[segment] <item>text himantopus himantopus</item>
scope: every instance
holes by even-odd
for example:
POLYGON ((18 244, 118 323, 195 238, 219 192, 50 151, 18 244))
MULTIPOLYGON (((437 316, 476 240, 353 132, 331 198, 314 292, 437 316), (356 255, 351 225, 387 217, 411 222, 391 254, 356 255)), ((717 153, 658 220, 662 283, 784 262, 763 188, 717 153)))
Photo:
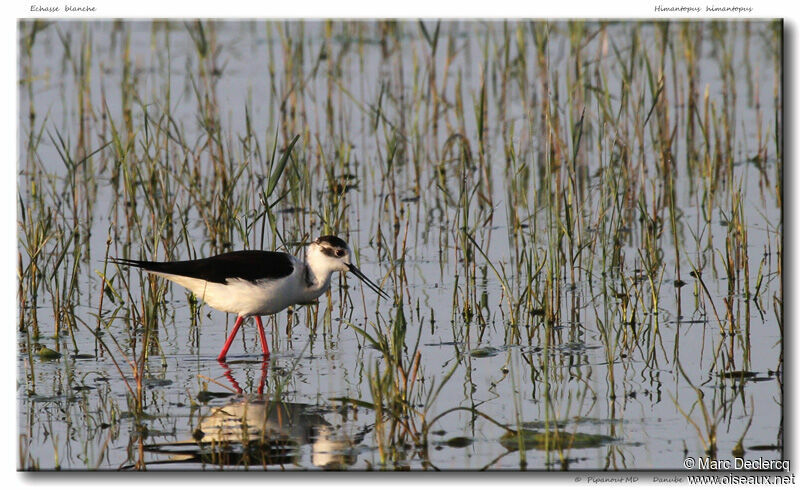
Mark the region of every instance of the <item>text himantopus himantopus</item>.
POLYGON ((276 314, 292 305, 312 302, 329 289, 333 271, 351 272, 380 296, 388 299, 388 295, 362 273, 351 261, 351 251, 347 243, 335 236, 322 236, 307 246, 302 260, 284 252, 264 251, 238 251, 196 260, 169 262, 158 262, 122 259, 109 259, 114 263, 142 268, 148 272, 168 279, 188 289, 213 308, 238 315, 234 326, 223 347, 218 359, 223 361, 245 317, 254 316, 258 327, 263 354, 268 357, 269 351, 260 315, 276 314))

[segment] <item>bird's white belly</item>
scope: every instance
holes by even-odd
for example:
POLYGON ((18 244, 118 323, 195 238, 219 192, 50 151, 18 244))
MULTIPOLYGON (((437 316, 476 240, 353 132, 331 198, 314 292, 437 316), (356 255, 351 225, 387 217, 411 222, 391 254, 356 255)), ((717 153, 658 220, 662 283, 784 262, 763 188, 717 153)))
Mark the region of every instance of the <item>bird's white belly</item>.
POLYGON ((160 275, 190 290, 200 299, 204 301, 213 308, 223 311, 237 314, 241 316, 264 315, 280 312, 295 303, 308 301, 306 292, 298 275, 294 274, 281 279, 252 282, 240 279, 228 279, 226 284, 217 283, 199 279, 160 273, 160 275))

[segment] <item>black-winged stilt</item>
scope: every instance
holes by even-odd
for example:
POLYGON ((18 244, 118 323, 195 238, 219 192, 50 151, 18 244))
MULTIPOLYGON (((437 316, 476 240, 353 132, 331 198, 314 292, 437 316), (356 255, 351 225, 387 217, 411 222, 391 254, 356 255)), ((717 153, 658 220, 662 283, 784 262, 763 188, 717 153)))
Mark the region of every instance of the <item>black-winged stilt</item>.
POLYGON ((388 295, 362 273, 351 261, 351 251, 347 243, 335 236, 322 236, 306 247, 304 259, 298 259, 287 253, 271 251, 237 251, 197 260, 170 262, 159 262, 123 259, 109 259, 114 263, 142 268, 148 272, 168 279, 188 289, 213 308, 238 315, 232 331, 228 337, 218 358, 223 361, 244 319, 250 316, 255 317, 259 332, 263 354, 268 357, 269 351, 260 315, 276 314, 292 305, 312 302, 329 289, 333 271, 351 272, 380 296, 388 299, 388 295))

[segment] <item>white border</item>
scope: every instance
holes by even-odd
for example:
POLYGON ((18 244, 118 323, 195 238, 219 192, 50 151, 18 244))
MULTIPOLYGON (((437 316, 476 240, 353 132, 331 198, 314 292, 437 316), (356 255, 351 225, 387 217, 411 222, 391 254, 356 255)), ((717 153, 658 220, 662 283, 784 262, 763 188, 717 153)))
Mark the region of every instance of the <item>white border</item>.
MULTIPOLYGON (((0 435, 4 470, 10 473, 16 485, 81 487, 112 484, 124 487, 137 487, 151 482, 189 488, 220 486, 231 488, 272 485, 312 486, 330 488, 376 487, 403 487, 417 483, 475 488, 496 482, 508 488, 530 488, 536 485, 573 485, 575 474, 498 474, 448 473, 444 475, 368 475, 360 473, 341 475, 279 475, 275 473, 252 475, 174 473, 155 476, 94 474, 86 473, 66 475, 17 473, 16 394, 16 375, 16 275, 17 245, 16 241, 17 165, 17 40, 16 26, 18 18, 265 18, 614 18, 622 19, 639 18, 785 18, 785 91, 791 95, 796 81, 791 74, 797 64, 797 4, 783 0, 717 0, 713 1, 679 0, 576 1, 496 0, 478 2, 463 0, 407 0, 391 2, 371 0, 240 1, 137 0, 133 2, 101 0, 52 1, 44 0, 39 2, 25 1, 3 6, 9 14, 0 19, 0 35, 3 39, 0 58, 5 76, 1 77, 6 108, 0 133, 5 156, 2 167, 5 177, 0 179, 0 229, 5 230, 0 240, 0 309, 6 346, 6 370, 0 381, 0 390, 9 400, 0 406, 3 423, 0 435), (678 12, 656 12, 655 5, 676 6, 735 5, 754 9, 747 14, 720 13, 682 14, 678 12), (64 13, 65 4, 96 7, 95 13, 64 13), (55 14, 30 11, 32 6, 60 6, 61 11, 55 14)), ((785 230, 787 258, 792 256, 792 230, 797 228, 795 200, 790 198, 800 172, 793 171, 792 152, 787 156, 786 216, 790 218, 785 230)), ((785 108, 787 142, 798 141, 796 128, 791 124, 797 112, 797 96, 786 99, 793 105, 785 108)), ((797 275, 793 267, 784 274, 790 299, 785 305, 798 304, 798 292, 792 285, 797 275)), ((786 402, 787 428, 795 428, 792 397, 794 390, 788 386, 786 402)), ((788 367, 792 367, 797 341, 785 348, 788 367)), ((787 314, 786 331, 790 339, 796 340, 792 318, 787 314)), ((787 450, 797 446, 796 433, 787 434, 787 450)), ((785 372, 786 385, 793 385, 795 372, 785 372)), ((645 472, 636 487, 649 480, 645 472)), ((792 467, 800 467, 800 459, 792 467)), ((585 475, 581 485, 587 485, 585 475)))

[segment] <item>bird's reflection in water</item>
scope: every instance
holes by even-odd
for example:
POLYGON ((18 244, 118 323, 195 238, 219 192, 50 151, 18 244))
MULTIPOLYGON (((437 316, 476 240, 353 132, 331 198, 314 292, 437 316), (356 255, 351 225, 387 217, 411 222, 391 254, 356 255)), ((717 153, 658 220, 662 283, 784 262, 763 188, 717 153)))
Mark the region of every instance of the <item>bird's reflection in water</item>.
MULTIPOLYGON (((242 395, 244 392, 235 378, 229 364, 223 361, 218 361, 218 363, 224 370, 223 375, 230 383, 237 394, 242 395)), ((258 396, 263 395, 263 393, 266 382, 269 365, 269 357, 261 363, 261 372, 259 384, 257 390, 258 396)))
POLYGON ((371 428, 348 434, 341 428, 350 425, 344 420, 342 426, 334 426, 324 416, 346 418, 348 414, 308 404, 284 402, 270 399, 269 395, 263 395, 267 362, 262 364, 262 373, 257 395, 244 395, 227 363, 220 363, 225 370, 224 375, 238 394, 235 401, 213 409, 209 414, 201 418, 192 435, 193 440, 147 445, 149 451, 173 456, 169 463, 201 463, 224 467, 247 467, 296 465, 303 466, 302 457, 306 447, 310 448, 311 464, 315 467, 325 469, 344 469, 356 463, 359 443, 371 428))

